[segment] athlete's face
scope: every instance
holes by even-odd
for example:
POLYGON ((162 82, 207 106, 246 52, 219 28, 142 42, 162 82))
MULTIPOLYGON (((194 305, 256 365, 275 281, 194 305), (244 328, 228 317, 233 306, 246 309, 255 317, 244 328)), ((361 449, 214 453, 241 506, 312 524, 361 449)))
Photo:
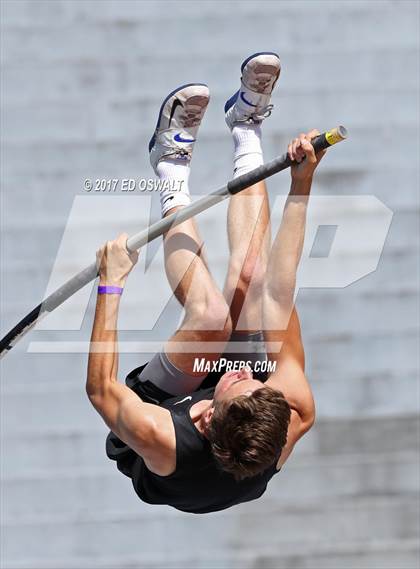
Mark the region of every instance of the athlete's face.
POLYGON ((248 396, 256 390, 264 387, 264 384, 260 381, 253 379, 251 371, 245 368, 239 371, 225 373, 220 379, 216 386, 214 394, 214 401, 220 402, 223 401, 227 401, 241 395, 246 395, 248 396))

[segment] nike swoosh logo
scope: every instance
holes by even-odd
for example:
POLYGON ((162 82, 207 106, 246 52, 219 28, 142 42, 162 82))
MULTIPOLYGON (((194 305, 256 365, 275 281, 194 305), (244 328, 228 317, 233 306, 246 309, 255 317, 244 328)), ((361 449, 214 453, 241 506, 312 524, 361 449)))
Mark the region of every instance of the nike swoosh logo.
POLYGON ((257 107, 257 105, 252 103, 247 100, 246 100, 244 92, 241 91, 240 94, 240 96, 243 102, 250 106, 255 107, 257 107))
POLYGON ((188 400, 192 400, 192 396, 188 396, 183 399, 173 404, 176 405, 177 405, 184 402, 188 400))
POLYGON ((169 128, 175 112, 178 106, 183 106, 181 102, 178 98, 176 98, 173 104, 170 115, 169 120, 168 128, 169 128))
POLYGON ((195 142, 195 139, 186 139, 182 138, 181 134, 179 133, 174 136, 174 140, 177 142, 184 143, 191 143, 195 142))

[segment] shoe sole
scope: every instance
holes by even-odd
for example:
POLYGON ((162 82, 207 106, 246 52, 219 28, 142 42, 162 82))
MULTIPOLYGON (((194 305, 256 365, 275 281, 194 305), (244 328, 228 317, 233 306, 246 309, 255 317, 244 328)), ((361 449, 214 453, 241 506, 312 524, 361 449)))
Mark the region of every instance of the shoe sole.
POLYGON ((248 62, 257 57, 261 55, 271 55, 275 56, 279 59, 280 59, 278 54, 274 52, 270 52, 266 51, 268 52, 258 52, 253 54, 243 61, 242 65, 241 66, 241 71, 242 73, 244 69, 248 62))
POLYGON ((178 87, 167 95, 163 101, 160 108, 156 125, 154 134, 153 135, 149 142, 149 153, 150 153, 155 141, 156 134, 155 134, 160 122, 164 107, 170 98, 180 91, 188 87, 195 86, 203 86, 208 88, 208 85, 201 83, 189 83, 178 87))
MULTIPOLYGON (((251 55, 242 62, 241 67, 241 72, 242 74, 246 65, 252 60, 262 55, 272 55, 276 57, 280 60, 279 56, 276 52, 267 51, 265 52, 257 52, 251 55)), ((240 89, 234 95, 227 100, 224 107, 225 114, 235 103, 239 95, 240 89)), ((274 81, 273 90, 276 83, 274 81)))

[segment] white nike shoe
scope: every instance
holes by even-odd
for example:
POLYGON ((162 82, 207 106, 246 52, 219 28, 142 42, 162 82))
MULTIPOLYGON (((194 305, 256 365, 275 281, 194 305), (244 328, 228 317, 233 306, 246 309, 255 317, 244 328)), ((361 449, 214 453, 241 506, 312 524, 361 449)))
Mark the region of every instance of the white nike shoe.
POLYGON ((280 61, 277 54, 270 52, 262 52, 253 54, 242 63, 241 68, 242 75, 241 80, 241 88, 225 103, 225 120, 231 130, 235 124, 242 123, 260 123, 271 114, 273 106, 270 102, 271 98, 271 94, 273 90, 281 71, 280 61))
POLYGON ((182 159, 189 163, 191 158, 196 135, 210 98, 208 87, 204 84, 188 84, 180 87, 170 93, 164 100, 161 106, 155 131, 149 144, 150 160, 152 167, 156 172, 156 167, 160 160, 167 157, 182 159))

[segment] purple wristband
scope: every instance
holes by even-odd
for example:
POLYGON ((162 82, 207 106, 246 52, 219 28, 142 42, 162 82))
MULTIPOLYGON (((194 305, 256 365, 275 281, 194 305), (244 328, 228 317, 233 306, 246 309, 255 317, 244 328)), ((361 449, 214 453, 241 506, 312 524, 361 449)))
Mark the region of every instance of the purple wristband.
POLYGON ((122 295, 123 291, 123 288, 116 286, 103 286, 99 285, 98 288, 98 294, 115 294, 122 295))

